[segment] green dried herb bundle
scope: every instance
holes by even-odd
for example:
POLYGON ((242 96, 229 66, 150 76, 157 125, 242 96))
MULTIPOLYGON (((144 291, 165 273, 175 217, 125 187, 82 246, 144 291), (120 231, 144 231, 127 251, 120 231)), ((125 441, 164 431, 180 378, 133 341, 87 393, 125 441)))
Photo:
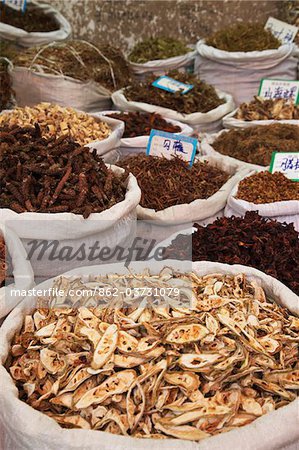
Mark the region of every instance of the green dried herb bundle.
POLYGON ((279 152, 299 152, 299 127, 295 125, 281 124, 270 124, 272 125, 255 126, 244 129, 234 129, 223 133, 213 142, 212 147, 219 153, 230 156, 242 161, 263 166, 267 166, 270 164, 272 152, 278 151, 279 152))
POLYGON ((181 55, 191 51, 184 43, 174 38, 161 37, 159 38, 150 38, 136 44, 133 49, 129 55, 129 60, 135 63, 144 63, 148 61, 161 59, 165 59, 181 55))
POLYGON ((7 6, 1 2, 0 5, 1 22, 11 26, 19 28, 24 30, 27 32, 49 32, 58 30, 59 26, 57 22, 54 17, 44 13, 41 9, 29 3, 26 8, 25 12, 19 11, 7 6))
POLYGON ((242 180, 239 184, 236 198, 257 204, 271 203, 280 201, 299 200, 299 183, 288 179, 284 174, 279 172, 271 173, 265 170, 264 172, 256 173, 242 180))
POLYGON ((83 81, 92 80, 102 85, 109 90, 116 90, 129 84, 131 79, 131 72, 129 66, 120 50, 109 45, 105 44, 98 46, 82 40, 73 40, 63 43, 55 43, 48 45, 27 49, 15 57, 13 61, 16 66, 22 66, 34 69, 38 66, 46 73, 67 76, 83 81))
POLYGON ((225 103, 225 100, 219 98, 214 87, 196 78, 194 75, 181 73, 177 71, 171 71, 166 75, 186 84, 193 84, 194 86, 190 91, 185 94, 181 94, 181 92, 171 93, 156 87, 152 86, 153 81, 158 77, 152 76, 145 81, 134 81, 130 86, 125 89, 124 93, 128 100, 147 103, 171 109, 184 114, 199 112, 205 113, 212 110, 225 103))
POLYGON ((277 49, 282 43, 268 30, 264 30, 264 24, 258 23, 239 23, 233 26, 228 27, 216 32, 205 41, 206 45, 208 45, 224 51, 233 52, 244 51, 242 52, 261 51, 271 49, 277 49))
POLYGON ((198 199, 206 199, 216 193, 227 181, 230 177, 230 175, 218 168, 212 166, 206 162, 196 161, 191 168, 187 162, 175 156, 171 159, 155 156, 149 156, 142 154, 128 156, 120 161, 119 165, 136 177, 142 192, 141 202, 141 206, 159 211, 172 206, 191 202, 198 199), (161 189, 161 182, 163 179, 163 189, 161 189))

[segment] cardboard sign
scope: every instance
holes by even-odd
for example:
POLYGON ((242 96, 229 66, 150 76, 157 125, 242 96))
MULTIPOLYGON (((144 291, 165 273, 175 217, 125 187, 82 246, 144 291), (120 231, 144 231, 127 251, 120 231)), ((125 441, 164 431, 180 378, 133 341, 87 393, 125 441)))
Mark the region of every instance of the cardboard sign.
POLYGON ((291 101, 298 105, 299 101, 299 81, 285 80, 266 79, 262 79, 260 85, 259 89, 258 96, 267 99, 275 99, 282 98, 291 101))
POLYGON ((277 172, 281 172, 288 178, 294 181, 299 181, 299 152, 273 152, 272 155, 269 171, 272 173, 277 172))
POLYGON ((193 87, 194 85, 190 84, 186 84, 178 81, 170 77, 166 76, 162 76, 155 80, 152 84, 152 86, 159 88, 172 93, 181 92, 181 94, 185 94, 190 91, 193 87))
POLYGON ((281 41, 282 44, 288 44, 292 43, 299 29, 295 26, 279 20, 272 17, 269 17, 264 28, 270 31, 277 39, 281 41))
POLYGON ((186 136, 165 132, 158 130, 151 130, 148 144, 146 154, 148 155, 163 156, 169 159, 173 156, 180 156, 184 160, 188 162, 192 166, 196 152, 198 141, 197 139, 186 136))

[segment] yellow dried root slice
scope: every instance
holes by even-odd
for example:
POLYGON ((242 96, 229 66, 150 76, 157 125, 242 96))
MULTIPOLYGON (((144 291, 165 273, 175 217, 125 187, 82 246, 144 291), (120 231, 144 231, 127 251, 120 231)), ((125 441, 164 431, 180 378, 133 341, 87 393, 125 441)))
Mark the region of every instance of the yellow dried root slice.
POLYGON ((57 372, 61 372, 66 366, 66 361, 56 352, 46 348, 45 348, 40 351, 40 359, 41 363, 48 373, 52 374, 56 374, 57 372))
POLYGON ((265 375, 265 380, 274 382, 280 385, 284 388, 287 389, 291 389, 298 390, 299 388, 299 367, 298 369, 290 370, 286 370, 274 371, 271 373, 265 375))
POLYGON ((50 417, 55 420, 59 423, 70 427, 71 428, 75 427, 73 428, 91 429, 89 422, 79 415, 75 415, 75 414, 67 416, 63 415, 61 415, 49 414, 50 417))
POLYGON ((128 333, 124 331, 119 331, 117 344, 117 348, 120 352, 129 353, 133 351, 137 348, 138 344, 138 339, 137 339, 128 333))
POLYGON ((182 367, 193 371, 200 371, 206 367, 211 365, 220 360, 223 359, 223 356, 219 354, 215 353, 210 353, 190 354, 186 353, 181 356, 178 360, 178 364, 182 367))
POLYGON ((173 385, 178 386, 183 388, 188 392, 193 391, 199 388, 200 384, 199 376, 191 372, 171 372, 169 373, 165 373, 164 378, 170 385, 173 385))
POLYGON ((185 344, 191 342, 195 342, 200 340, 209 334, 209 330, 205 327, 201 325, 197 324, 193 324, 189 325, 180 325, 175 328, 166 336, 165 340, 167 343, 180 344, 185 344))
POLYGON ((91 365, 92 369, 100 369, 108 360, 114 352, 117 345, 118 335, 118 326, 114 324, 109 326, 103 335, 95 349, 91 365))
POLYGON ((161 431, 167 435, 181 439, 198 441, 202 439, 206 438, 210 436, 211 435, 207 433, 202 431, 195 427, 186 425, 182 426, 180 426, 162 425, 161 423, 156 423, 155 426, 156 429, 161 431))
POLYGON ((92 405, 101 403, 109 397, 113 395, 122 393, 128 391, 131 385, 137 377, 135 370, 124 370, 124 371, 116 373, 108 378, 103 383, 96 387, 85 393, 81 398, 75 405, 75 409, 82 409, 92 405))

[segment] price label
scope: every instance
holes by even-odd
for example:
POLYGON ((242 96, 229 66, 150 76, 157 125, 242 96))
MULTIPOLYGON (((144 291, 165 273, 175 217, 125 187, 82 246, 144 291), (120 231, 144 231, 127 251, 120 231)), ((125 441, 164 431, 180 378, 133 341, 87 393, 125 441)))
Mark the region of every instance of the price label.
POLYGON ((162 76, 155 80, 152 84, 152 86, 159 88, 172 93, 181 92, 181 94, 185 94, 191 90, 194 86, 195 85, 190 84, 186 84, 178 81, 170 77, 166 76, 162 76))
POLYGON ((196 138, 165 132, 158 130, 151 130, 146 152, 147 155, 163 156, 169 159, 173 156, 180 156, 184 160, 188 162, 192 166, 196 152, 198 141, 196 138))
POLYGON ((291 101, 298 105, 299 101, 299 81, 284 80, 266 79, 262 79, 260 85, 259 89, 258 96, 262 97, 266 99, 275 99, 282 98, 291 101))
POLYGON ((272 17, 269 17, 264 28, 270 31, 277 39, 281 41, 282 44, 287 44, 292 43, 298 31, 298 27, 279 20, 272 17))
POLYGON ((277 172, 282 172, 288 178, 294 181, 299 181, 299 152, 273 152, 272 155, 269 171, 272 173, 277 172))
POLYGON ((17 10, 21 10, 23 13, 26 9, 26 6, 27 0, 1 0, 5 5, 11 7, 11 8, 17 10))

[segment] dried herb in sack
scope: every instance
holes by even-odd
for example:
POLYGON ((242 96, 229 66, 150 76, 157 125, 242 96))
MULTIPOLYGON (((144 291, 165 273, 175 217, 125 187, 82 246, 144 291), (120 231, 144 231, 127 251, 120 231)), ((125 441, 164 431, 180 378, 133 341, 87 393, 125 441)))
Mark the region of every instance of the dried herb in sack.
POLYGON ((146 81, 135 81, 128 87, 124 91, 126 98, 130 101, 142 102, 174 110, 180 113, 189 114, 197 112, 206 113, 225 103, 225 100, 219 98, 214 87, 200 80, 193 75, 177 72, 179 71, 171 71, 166 75, 186 84, 193 84, 194 86, 190 91, 185 94, 179 93, 181 92, 171 93, 151 85, 158 78, 154 76, 149 77, 146 81))
POLYGON ((206 45, 222 50, 230 52, 245 52, 260 51, 280 48, 281 43, 270 31, 264 29, 264 24, 258 23, 238 23, 238 24, 222 29, 205 40, 206 45))
POLYGON ((142 193, 141 199, 140 203, 142 207, 149 208, 159 211, 172 206, 191 202, 197 199, 204 199, 208 198, 217 192, 227 181, 230 177, 230 175, 218 168, 212 166, 206 162, 195 162, 191 168, 188 163, 178 157, 174 157, 170 160, 162 157, 139 154, 126 157, 119 162, 118 164, 136 177, 142 193), (161 180, 163 180, 163 188, 161 191, 161 180))
MULTIPOLYGON (((296 400, 299 385, 298 376, 298 343, 299 319, 284 307, 274 302, 266 292, 242 273, 235 275, 209 274, 203 277, 195 273, 178 274, 165 267, 158 275, 145 274, 92 277, 87 284, 81 279, 60 277, 54 284, 52 292, 62 289, 69 300, 71 292, 97 290, 124 292, 113 306, 109 305, 73 308, 60 303, 57 297, 41 298, 36 309, 25 317, 22 327, 13 337, 10 352, 5 365, 18 389, 20 400, 53 419, 64 428, 79 428, 135 437, 156 439, 175 438, 197 441, 253 423, 256 419, 296 400), (158 285, 166 289, 179 287, 179 298, 165 307, 148 300, 147 294, 137 294, 158 285), (134 304, 128 307, 127 287, 138 295, 134 304), (178 307, 180 299, 188 303, 188 307, 178 307)), ((96 291, 89 304, 96 304, 96 291)), ((77 303, 87 302, 77 294, 77 303)))
POLYGON ((17 10, 5 5, 1 1, 0 6, 0 12, 1 22, 14 27, 19 28, 28 32, 48 32, 55 31, 59 29, 59 25, 53 16, 46 14, 39 8, 32 4, 28 3, 24 12, 17 10))
POLYGON ((94 141, 100 141, 109 137, 111 133, 109 125, 100 119, 96 119, 90 115, 69 107, 67 108, 45 102, 31 107, 26 106, 25 108, 18 107, 11 111, 4 113, 0 116, 0 126, 8 126, 33 127, 38 123, 43 137, 48 138, 55 136, 57 138, 66 135, 70 136, 77 142, 82 145, 88 144, 94 141))
POLYGON ((117 119, 125 122, 125 130, 123 136, 125 138, 133 138, 133 137, 150 135, 151 130, 154 129, 172 133, 178 133, 182 131, 180 127, 169 122, 162 117, 158 114, 152 113, 130 112, 123 113, 112 113, 107 116, 117 119))
POLYGON ((37 124, 34 128, 0 128, 0 208, 8 208, 18 213, 29 212, 49 213, 68 212, 82 215, 85 219, 92 213, 99 213, 124 200, 126 191, 126 182, 127 174, 117 176, 109 169, 93 149, 92 153, 89 148, 82 147, 67 136, 62 136, 58 139, 52 138, 47 140, 41 137, 41 133, 37 124))
POLYGON ((283 124, 270 124, 272 125, 254 126, 243 129, 233 129, 223 133, 211 144, 214 149, 221 154, 230 156, 242 161, 263 166, 269 166, 271 159, 272 152, 299 152, 299 127, 295 125, 283 124))
POLYGON ((17 66, 25 67, 46 73, 68 77, 87 82, 91 80, 103 86, 107 89, 113 91, 121 88, 130 84, 131 78, 131 70, 124 56, 120 50, 110 45, 104 43, 97 45, 91 43, 83 40, 68 40, 70 41, 58 43, 57 42, 42 46, 28 49, 20 53, 14 58, 13 63, 17 66))
POLYGON ((177 56, 182 55, 191 51, 184 43, 176 39, 167 37, 160 37, 158 38, 150 38, 136 44, 128 56, 129 60, 135 63, 144 63, 148 61, 171 58, 177 56))
POLYGON ((239 120, 251 121, 256 120, 299 120, 299 106, 292 101, 284 99, 265 99, 258 97, 254 97, 253 101, 246 103, 242 103, 239 107, 234 117, 239 120))
POLYGON ((272 173, 266 171, 264 172, 256 173, 242 180, 239 184, 236 198, 257 204, 271 203, 280 201, 299 200, 299 183, 289 179, 282 173, 278 172, 272 173))
MULTIPOLYGON (((246 212, 244 218, 234 217, 218 219, 213 223, 205 227, 196 224, 196 231, 192 236, 192 261, 212 261, 231 264, 240 264, 254 267, 279 280, 299 295, 299 235, 295 230, 293 224, 285 224, 269 219, 262 218, 255 212, 246 212)), ((189 259, 191 236, 179 235, 165 251, 165 258, 189 259)))

